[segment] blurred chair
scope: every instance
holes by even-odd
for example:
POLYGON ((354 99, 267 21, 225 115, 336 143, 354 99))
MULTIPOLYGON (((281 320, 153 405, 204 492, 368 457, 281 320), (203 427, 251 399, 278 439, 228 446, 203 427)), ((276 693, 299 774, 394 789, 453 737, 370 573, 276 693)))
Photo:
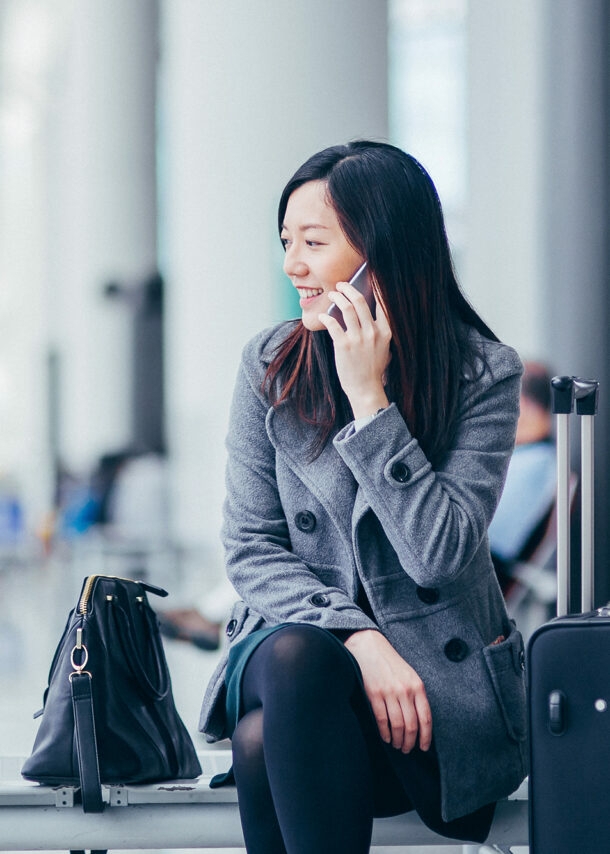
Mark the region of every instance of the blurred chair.
MULTIPOLYGON (((556 614, 557 582, 556 577, 557 527, 557 504, 555 499, 545 516, 532 532, 525 545, 515 561, 503 567, 504 582, 503 587, 505 599, 510 616, 515 620, 526 641, 535 629, 556 614)), ((573 471, 570 476, 570 515, 573 515, 578 485, 578 476, 573 471)))

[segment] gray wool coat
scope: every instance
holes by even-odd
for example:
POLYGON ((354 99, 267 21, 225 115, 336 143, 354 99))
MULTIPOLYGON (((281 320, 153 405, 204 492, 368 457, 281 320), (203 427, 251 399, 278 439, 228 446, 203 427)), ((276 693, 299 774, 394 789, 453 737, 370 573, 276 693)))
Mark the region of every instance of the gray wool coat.
MULTIPOLYGON (((527 774, 526 723, 523 641, 507 615, 490 557, 486 531, 498 503, 514 442, 522 366, 515 350, 471 332, 487 364, 463 379, 458 427, 452 448, 441 467, 434 470, 394 403, 355 433, 348 424, 313 462, 307 455, 312 429, 300 422, 287 404, 271 409, 260 387, 273 350, 293 325, 281 324, 256 336, 244 349, 233 400, 228 439, 227 491, 223 531, 228 576, 241 597, 226 628, 231 644, 263 626, 286 622, 310 623, 330 629, 379 629, 423 680, 432 711, 434 738, 440 764, 443 818, 448 821, 511 793, 527 774), (362 584, 375 617, 375 623, 354 603, 362 584)), ((203 702, 200 727, 211 741, 224 737, 224 690, 225 656, 212 677, 203 702)))

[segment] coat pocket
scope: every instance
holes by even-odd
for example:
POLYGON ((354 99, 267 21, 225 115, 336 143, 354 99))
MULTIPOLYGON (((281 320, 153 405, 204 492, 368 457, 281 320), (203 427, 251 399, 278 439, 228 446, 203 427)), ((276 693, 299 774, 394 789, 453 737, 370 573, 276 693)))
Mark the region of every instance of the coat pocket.
POLYGON ((512 629, 508 637, 504 641, 486 646, 483 651, 487 667, 508 734, 515 741, 519 742, 525 740, 527 733, 527 725, 525 683, 525 657, 523 640, 519 631, 511 624, 512 629))

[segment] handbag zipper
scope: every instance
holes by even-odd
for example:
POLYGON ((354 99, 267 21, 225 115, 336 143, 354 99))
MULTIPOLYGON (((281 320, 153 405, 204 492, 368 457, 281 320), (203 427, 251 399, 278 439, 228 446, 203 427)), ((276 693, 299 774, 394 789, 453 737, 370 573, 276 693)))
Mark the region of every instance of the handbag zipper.
POLYGON ((137 581, 117 576, 95 574, 87 577, 79 602, 78 611, 80 615, 86 615, 88 610, 88 604, 96 578, 109 578, 138 584, 147 591, 162 597, 166 597, 169 593, 162 588, 142 581, 137 581))
POLYGON ((87 577, 79 603, 78 610, 81 615, 85 615, 87 612, 88 602, 95 579, 99 576, 96 575, 92 575, 87 577))

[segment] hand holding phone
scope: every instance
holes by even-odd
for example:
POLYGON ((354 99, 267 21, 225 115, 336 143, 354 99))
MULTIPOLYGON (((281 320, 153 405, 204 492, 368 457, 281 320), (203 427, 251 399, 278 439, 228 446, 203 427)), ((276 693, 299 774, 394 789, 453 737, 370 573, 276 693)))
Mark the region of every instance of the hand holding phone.
MULTIPOLYGON (((365 298, 374 319, 375 317, 375 299, 371 280, 367 268, 367 264, 365 261, 348 282, 353 285, 365 298)), ((328 309, 327 314, 336 319, 345 331, 346 326, 342 311, 334 302, 328 309)))

